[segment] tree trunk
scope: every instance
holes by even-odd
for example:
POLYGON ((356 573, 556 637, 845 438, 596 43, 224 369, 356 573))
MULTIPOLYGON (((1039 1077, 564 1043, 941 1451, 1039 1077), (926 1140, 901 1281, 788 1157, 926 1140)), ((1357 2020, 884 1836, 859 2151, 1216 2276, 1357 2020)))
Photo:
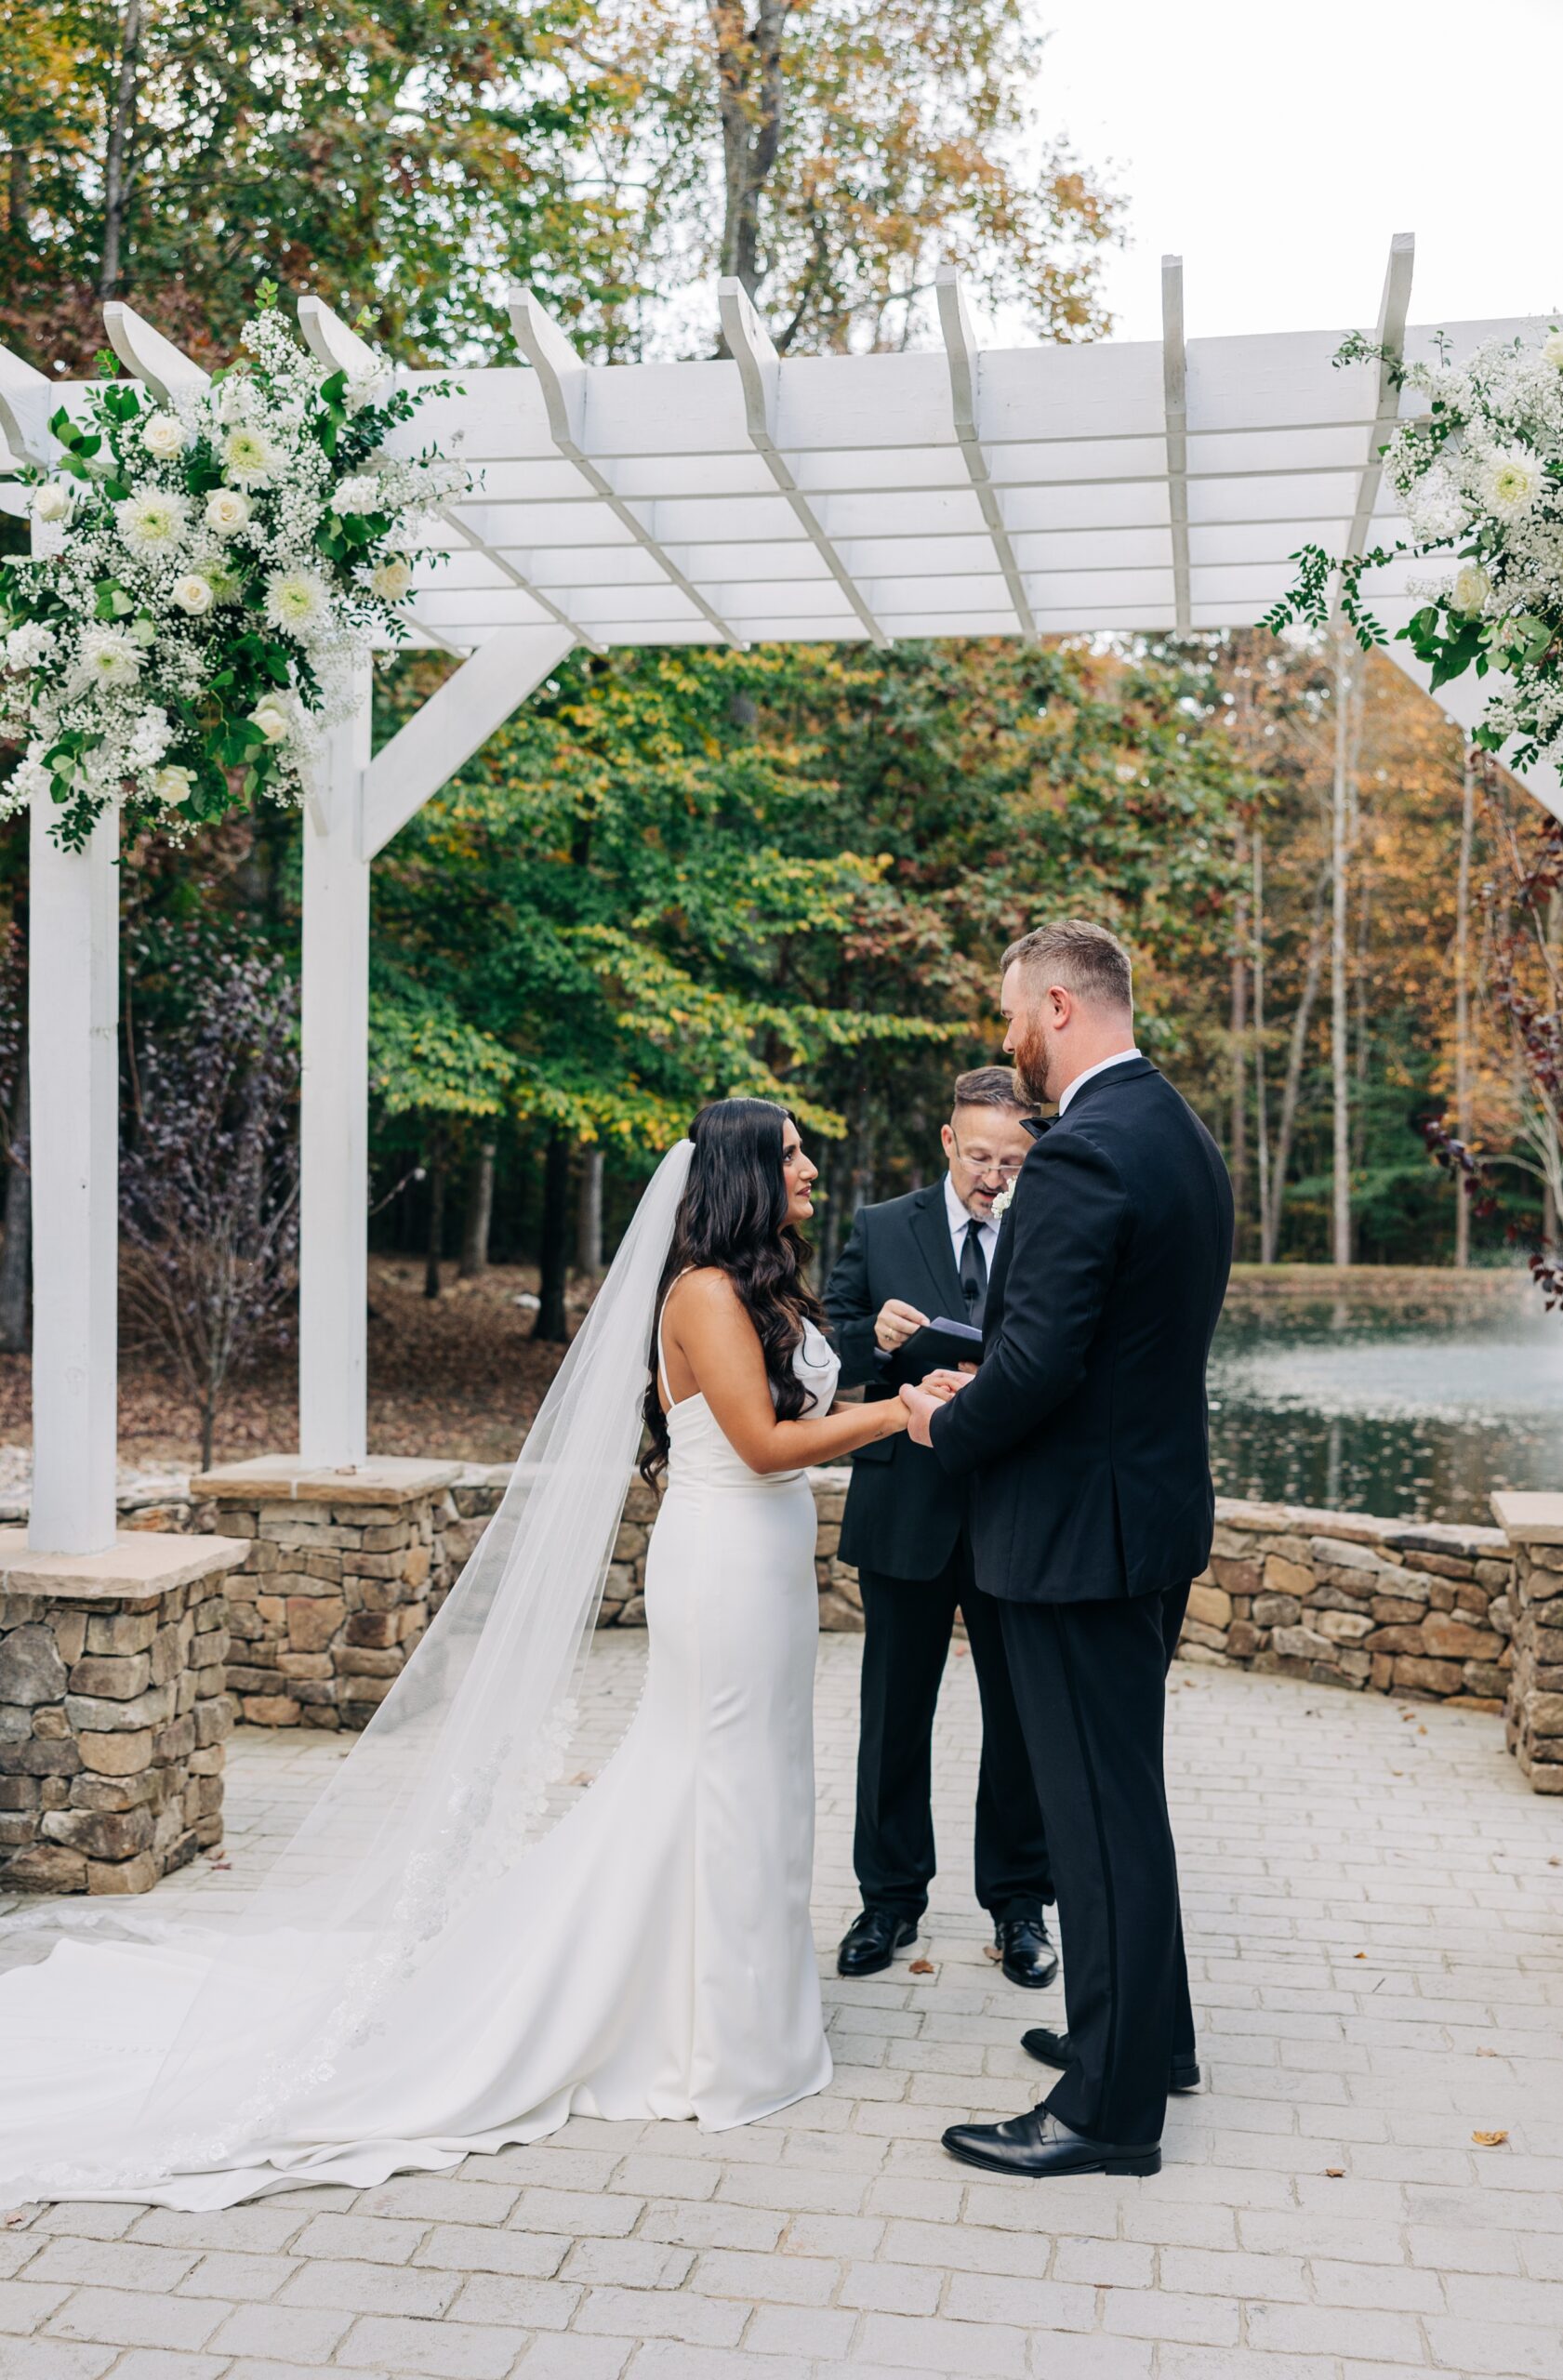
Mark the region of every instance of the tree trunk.
POLYGON ((464 1278, 476 1277, 487 1270, 495 1185, 496 1143, 492 1138, 478 1143, 470 1172, 463 1220, 463 1236, 458 1276, 464 1278))
POLYGON ((18 1083, 9 1127, 9 1155, 4 1205, 4 1241, 0 1250, 0 1352, 25 1353, 30 1342, 31 1228, 31 1180, 28 1144, 30 1126, 30 1090, 27 1046, 24 1038, 20 1052, 18 1083))
MULTIPOLYGON (((1455 1098, 1456 1134, 1463 1145, 1468 1145, 1471 1130, 1471 1095, 1469 1030, 1469 937, 1470 881, 1475 811, 1475 774, 1470 746, 1464 752, 1462 820, 1458 860, 1455 960, 1455 1098)), ((1455 1179, 1456 1199, 1454 1264, 1459 1269, 1467 1269, 1470 1262, 1470 1203, 1462 1173, 1455 1179)))
POLYGON ((1333 1125, 1332 1182, 1332 1262, 1338 1266, 1349 1266, 1351 1259, 1350 1101, 1348 980, 1349 734, 1347 715, 1352 691, 1344 628, 1336 625, 1334 662, 1334 749, 1331 797, 1331 1059, 1333 1125))
POLYGON ((1312 925, 1303 988, 1291 1025, 1271 1180, 1268 1241, 1262 1250, 1262 1261, 1268 1264, 1278 1262, 1285 1195, 1307 1040, 1321 978, 1324 935, 1321 883, 1312 925))
MULTIPOLYGON (((1248 1039, 1247 1020, 1249 915, 1247 894, 1240 892, 1235 908, 1230 969, 1229 1041, 1230 1051, 1230 1114, 1228 1145, 1235 1213, 1234 1253, 1240 1257, 1246 1245, 1248 1222, 1247 1066, 1248 1039)), ((1242 865, 1244 833, 1239 826, 1237 836, 1238 866, 1242 865)))
POLYGON ((783 28, 791 0, 759 0, 752 28, 746 25, 742 0, 707 0, 715 49, 722 149, 724 207, 721 272, 737 277, 752 298, 760 284, 760 203, 776 161, 786 100, 781 58, 783 28))
POLYGON ((1264 861, 1264 833, 1256 823, 1252 836, 1252 962, 1255 1133, 1261 1262, 1271 1238, 1270 1213, 1271 1199, 1270 1157, 1265 1067, 1265 972, 1264 861))
POLYGON ((603 1268, 603 1200, 604 1153, 600 1144, 588 1144, 582 1151, 576 1216, 576 1269, 590 1280, 597 1280, 603 1268))
POLYGON ((546 1150, 540 1263, 539 1303, 533 1339, 561 1345, 568 1341, 565 1296, 567 1282, 569 1235, 570 1142, 557 1128, 550 1132, 546 1150))
POLYGON ((438 1299, 442 1291, 441 1266, 444 1236, 446 1167, 443 1128, 432 1142, 429 1164, 430 1197, 424 1295, 430 1299, 438 1299))
POLYGON ((99 291, 99 299, 107 300, 115 295, 121 279, 126 229, 134 178, 137 83, 142 26, 142 0, 127 0, 122 33, 119 67, 106 147, 104 175, 104 225, 99 291))

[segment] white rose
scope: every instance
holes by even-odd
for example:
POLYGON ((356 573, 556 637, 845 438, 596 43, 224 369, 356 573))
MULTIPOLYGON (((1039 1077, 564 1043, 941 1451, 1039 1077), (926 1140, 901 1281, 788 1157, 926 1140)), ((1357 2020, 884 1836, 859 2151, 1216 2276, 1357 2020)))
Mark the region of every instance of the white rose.
POLYGON ((1480 564, 1466 562, 1457 572, 1450 591, 1449 601, 1452 609, 1467 616, 1477 616, 1483 611, 1491 590, 1491 583, 1488 573, 1480 564))
POLYGON ((383 601, 394 603, 404 599, 412 587, 413 568, 404 557, 393 556, 381 562, 371 574, 369 583, 373 593, 383 601))
POLYGON ((170 590, 173 602, 185 613, 192 616, 202 616, 211 610, 215 598, 214 589, 209 580, 198 575, 191 574, 177 580, 170 590))
POLYGON ((286 711, 279 701, 269 697, 263 699, 249 715, 250 721, 260 733, 268 745, 276 745, 286 739, 291 730, 291 723, 286 711))
POLYGON ((67 521, 73 508, 73 490, 68 482, 56 480, 44 483, 33 491, 31 506, 32 517, 41 523, 55 523, 67 521))
POLYGON ((166 461, 174 459, 183 453, 185 438, 182 427, 176 417, 166 413, 156 412, 147 419, 142 430, 142 440, 147 450, 156 460, 166 461))
POLYGON ((226 537, 233 535, 249 522, 252 509, 248 496, 237 489, 220 488, 208 494, 205 512, 205 525, 218 536, 226 537))
POLYGON ((155 799, 169 807, 177 806, 188 798, 196 781, 194 773, 185 766, 169 765, 157 769, 151 780, 152 791, 155 799))
POLYGON ((1559 369, 1563 369, 1563 330, 1553 328, 1543 341, 1540 351, 1543 360, 1559 369))

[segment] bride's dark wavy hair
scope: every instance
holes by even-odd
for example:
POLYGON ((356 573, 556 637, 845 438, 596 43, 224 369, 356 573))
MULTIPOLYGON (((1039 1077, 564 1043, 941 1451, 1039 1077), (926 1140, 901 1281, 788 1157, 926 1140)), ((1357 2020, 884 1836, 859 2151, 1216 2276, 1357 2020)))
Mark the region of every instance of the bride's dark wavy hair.
POLYGON ((792 1120, 786 1109, 767 1099, 732 1098, 708 1104, 695 1118, 688 1132, 695 1150, 656 1299, 644 1416, 651 1445, 639 1468, 649 1485, 667 1465, 670 1439, 657 1388, 656 1332, 665 1301, 677 1276, 692 1268, 718 1267, 729 1276, 760 1338, 778 1419, 800 1418, 807 1394, 792 1365, 807 1320, 824 1321, 823 1310, 802 1276, 812 1249, 788 1219, 788 1195, 783 1167, 783 1125, 792 1120))

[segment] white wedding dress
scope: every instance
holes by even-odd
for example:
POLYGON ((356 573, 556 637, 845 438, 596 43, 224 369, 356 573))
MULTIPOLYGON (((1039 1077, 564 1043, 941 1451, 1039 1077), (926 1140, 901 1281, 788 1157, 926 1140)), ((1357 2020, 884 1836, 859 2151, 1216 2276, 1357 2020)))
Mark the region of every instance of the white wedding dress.
MULTIPOLYGON (((813 1687, 817 1629, 814 1499, 801 1473, 758 1476, 731 1449, 703 1396, 672 1407, 669 1479, 646 1560, 649 1659, 643 1696, 627 1734, 592 1784, 542 1838, 496 1863, 377 1993, 369 2015, 313 2064, 273 2005, 291 1971, 287 1947, 273 1932, 223 1950, 214 1995, 212 1950, 188 1929, 165 1941, 64 1940, 44 1961, 0 1975, 0 2206, 25 2195, 117 2198, 204 2211, 314 2181, 361 2187, 549 2134, 576 2112, 610 2119, 693 2119, 713 2131, 754 2121, 825 2086, 830 2079, 810 1917, 814 1826, 813 1687), (251 2094, 266 2035, 288 2053, 289 2090, 272 2117, 251 2094), (178 2145, 146 2157, 146 2130, 170 2071, 177 2077, 178 2145), (223 2004, 190 2030, 203 1989, 223 2004)), ((840 1366, 812 1327, 795 1359, 815 1410, 830 1404, 840 1366)), ((299 1973, 322 1947, 301 1936, 299 1973)))

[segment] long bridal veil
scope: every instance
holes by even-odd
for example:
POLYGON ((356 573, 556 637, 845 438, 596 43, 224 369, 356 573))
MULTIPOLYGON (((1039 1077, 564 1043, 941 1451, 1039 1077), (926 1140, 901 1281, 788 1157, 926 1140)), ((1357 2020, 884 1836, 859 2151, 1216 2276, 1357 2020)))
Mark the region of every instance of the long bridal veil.
MULTIPOLYGON (((540 1409, 502 1503, 407 1667, 246 1906, 226 1926, 131 1923, 159 1948, 93 1939, 74 1956, 101 1963, 106 1999, 123 1960, 175 1950, 160 2054, 126 2083, 116 2104, 80 2105, 63 2086, 56 2118, 34 2089, 20 2131, 0 2106, 0 2183, 37 2195, 86 2194, 230 2163, 245 2149, 282 2137, 287 2116, 372 2034, 395 2033, 397 1992, 417 1977, 449 1925, 550 1827, 550 1786, 567 1764, 577 1722, 576 1690, 637 1451, 656 1294, 693 1151, 684 1140, 667 1156, 642 1196, 624 1243, 540 1409)), ((7 2023, 6 1979, 0 1977, 0 2031, 7 2023)), ((60 2055, 80 2060, 80 2035, 60 2055)))

